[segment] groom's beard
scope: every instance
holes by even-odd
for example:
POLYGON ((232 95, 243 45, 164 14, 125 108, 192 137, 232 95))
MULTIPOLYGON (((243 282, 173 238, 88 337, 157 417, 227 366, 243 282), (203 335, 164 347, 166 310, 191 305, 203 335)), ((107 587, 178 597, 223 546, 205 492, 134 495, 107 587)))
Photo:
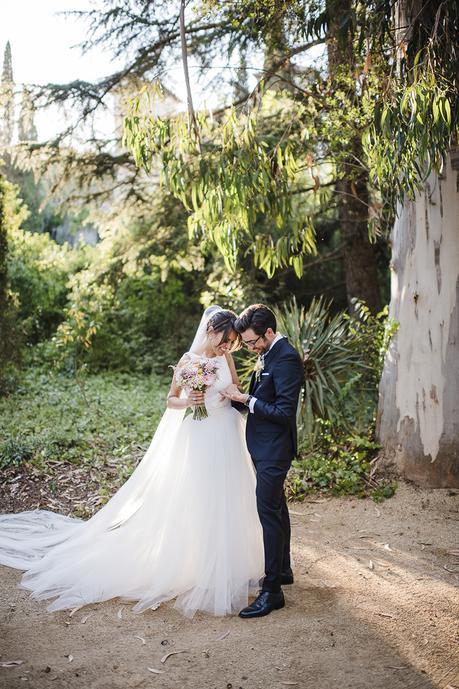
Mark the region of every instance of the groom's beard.
POLYGON ((271 346, 271 343, 267 343, 262 349, 260 346, 260 350, 257 352, 258 356, 259 356, 263 355, 267 353, 271 346))

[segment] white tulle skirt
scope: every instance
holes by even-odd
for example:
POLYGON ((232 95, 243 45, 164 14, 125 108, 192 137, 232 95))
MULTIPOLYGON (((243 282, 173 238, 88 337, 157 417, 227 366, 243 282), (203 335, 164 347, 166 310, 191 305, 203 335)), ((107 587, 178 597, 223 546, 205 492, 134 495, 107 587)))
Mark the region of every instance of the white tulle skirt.
POLYGON ((137 602, 133 611, 140 612, 175 598, 175 607, 189 617, 199 610, 216 615, 232 614, 247 604, 249 595, 258 585, 263 573, 263 549, 261 528, 256 509, 254 470, 245 446, 243 419, 236 410, 226 406, 212 412, 208 419, 197 421, 178 412, 166 412, 145 456, 129 480, 101 510, 87 522, 42 510, 0 516, 0 564, 25 570, 20 586, 31 591, 35 599, 55 598, 47 609, 51 611, 73 608, 117 597, 137 602))

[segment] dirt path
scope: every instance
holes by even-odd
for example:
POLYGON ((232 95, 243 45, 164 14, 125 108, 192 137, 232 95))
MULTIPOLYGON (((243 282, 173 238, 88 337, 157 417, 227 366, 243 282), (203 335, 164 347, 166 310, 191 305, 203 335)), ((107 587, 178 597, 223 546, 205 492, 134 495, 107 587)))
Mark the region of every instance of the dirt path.
POLYGON ((71 617, 66 613, 47 614, 44 603, 29 600, 28 593, 15 587, 20 577, 18 571, 0 567, 1 579, 0 661, 23 660, 19 667, 0 667, 0 688, 32 687, 38 689, 126 689, 154 687, 165 689, 285 689, 291 687, 357 689, 459 689, 459 556, 449 552, 458 549, 459 503, 457 492, 420 490, 403 484, 395 497, 378 506, 369 500, 321 498, 291 505, 297 582, 287 589, 287 607, 263 619, 244 621, 236 617, 218 619, 199 614, 192 620, 183 618, 168 604, 155 611, 134 615, 128 606, 115 601, 78 610, 71 617), (172 656, 163 664, 160 659, 168 652, 184 650, 188 652, 172 656), (151 673, 148 668, 163 670, 163 674, 151 673))

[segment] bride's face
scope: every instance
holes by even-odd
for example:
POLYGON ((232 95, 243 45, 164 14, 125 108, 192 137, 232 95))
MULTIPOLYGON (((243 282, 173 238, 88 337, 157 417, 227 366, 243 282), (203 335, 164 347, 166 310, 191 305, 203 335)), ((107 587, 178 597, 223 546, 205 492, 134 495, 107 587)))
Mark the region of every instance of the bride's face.
POLYGON ((220 332, 216 332, 211 330, 207 335, 208 340, 209 344, 209 350, 216 356, 221 356, 227 352, 230 351, 237 339, 237 334, 235 331, 231 331, 225 339, 224 333, 220 332))

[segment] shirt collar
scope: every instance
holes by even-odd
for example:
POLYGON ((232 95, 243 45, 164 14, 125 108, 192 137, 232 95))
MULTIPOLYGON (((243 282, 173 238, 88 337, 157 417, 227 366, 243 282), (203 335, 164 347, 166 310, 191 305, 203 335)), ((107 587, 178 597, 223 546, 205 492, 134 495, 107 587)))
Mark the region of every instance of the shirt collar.
POLYGON ((264 354, 263 356, 266 357, 271 351, 276 343, 282 339, 284 339, 285 336, 279 333, 277 333, 269 348, 264 354))

